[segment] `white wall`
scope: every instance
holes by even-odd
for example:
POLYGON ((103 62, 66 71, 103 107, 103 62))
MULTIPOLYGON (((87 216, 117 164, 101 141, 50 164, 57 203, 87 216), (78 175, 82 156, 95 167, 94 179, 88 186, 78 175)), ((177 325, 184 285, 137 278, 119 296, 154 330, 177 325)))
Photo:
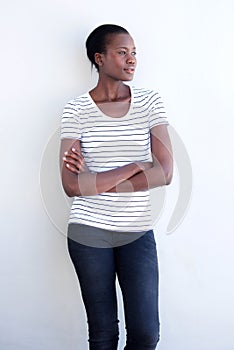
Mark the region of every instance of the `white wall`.
MULTIPOLYGON (((87 332, 85 315, 75 274, 66 250, 65 230, 69 204, 60 188, 57 161, 59 140, 58 131, 62 109, 67 101, 95 85, 95 74, 90 75, 90 66, 85 56, 84 43, 87 34, 99 24, 113 22, 127 27, 134 37, 138 48, 139 65, 133 85, 151 87, 159 90, 163 98, 171 125, 183 141, 191 162, 193 177, 192 199, 183 221, 171 234, 167 234, 167 228, 181 185, 177 170, 173 181, 166 191, 166 201, 156 226, 161 278, 160 286, 161 339, 158 350, 230 350, 234 349, 233 330, 234 303, 233 250, 233 136, 234 51, 233 44, 234 23, 233 19, 234 5, 231 0, 217 1, 162 0, 139 2, 128 2, 120 0, 115 4, 108 1, 43 0, 36 2, 24 0, 3 2, 1 8, 1 107, 1 181, 2 185, 0 263, 0 350, 65 350, 86 349, 87 332)), ((122 322, 120 348, 123 349, 124 339, 122 322)), ((120 298, 120 319, 123 321, 122 303, 120 298)))

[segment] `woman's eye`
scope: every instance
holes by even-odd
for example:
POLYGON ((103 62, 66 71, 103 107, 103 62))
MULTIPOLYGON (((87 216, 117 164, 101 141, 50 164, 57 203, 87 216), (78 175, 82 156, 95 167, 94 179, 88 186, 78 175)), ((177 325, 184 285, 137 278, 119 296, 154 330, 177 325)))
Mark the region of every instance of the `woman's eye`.
MULTIPOLYGON (((125 55, 123 56, 127 55, 127 51, 126 50, 122 50, 117 53, 120 55, 125 55)), ((131 54, 132 56, 136 56, 137 52, 136 54, 136 51, 135 51, 131 52, 131 54)))

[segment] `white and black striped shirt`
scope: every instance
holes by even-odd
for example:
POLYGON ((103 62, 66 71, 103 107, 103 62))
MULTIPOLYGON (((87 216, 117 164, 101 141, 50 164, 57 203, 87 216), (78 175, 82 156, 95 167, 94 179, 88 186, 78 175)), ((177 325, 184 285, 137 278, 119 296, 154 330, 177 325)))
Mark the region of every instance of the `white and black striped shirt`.
MULTIPOLYGON (((68 102, 64 108, 61 126, 61 138, 80 139, 82 152, 89 170, 93 172, 100 172, 109 170, 134 162, 145 162, 152 161, 150 141, 150 129, 155 126, 161 124, 168 124, 161 98, 157 92, 141 88, 130 87, 131 91, 131 101, 129 110, 125 116, 116 118, 105 115, 98 107, 92 99, 88 92, 68 102)), ((151 207, 149 190, 129 193, 103 193, 93 196, 84 196, 74 197, 69 219, 69 223, 79 223, 115 231, 131 231, 135 232, 148 230, 152 228, 151 207)))

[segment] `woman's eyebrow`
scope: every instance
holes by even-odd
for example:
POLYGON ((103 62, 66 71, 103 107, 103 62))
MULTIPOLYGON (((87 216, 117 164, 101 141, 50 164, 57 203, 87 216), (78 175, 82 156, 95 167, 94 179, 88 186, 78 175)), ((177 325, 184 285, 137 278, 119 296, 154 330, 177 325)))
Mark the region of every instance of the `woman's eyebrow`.
MULTIPOLYGON (((118 49, 122 48, 128 50, 129 48, 124 46, 120 46, 115 48, 118 49)), ((132 50, 136 50, 136 47, 133 47, 132 50)))

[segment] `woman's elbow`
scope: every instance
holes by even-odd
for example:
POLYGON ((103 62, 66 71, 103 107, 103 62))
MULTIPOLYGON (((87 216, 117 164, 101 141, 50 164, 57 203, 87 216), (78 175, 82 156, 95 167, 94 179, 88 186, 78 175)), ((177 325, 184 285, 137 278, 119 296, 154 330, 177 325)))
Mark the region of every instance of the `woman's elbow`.
POLYGON ((64 190, 67 196, 71 198, 75 196, 75 195, 72 191, 65 189, 64 190))
POLYGON ((165 185, 170 185, 172 180, 172 176, 173 178, 172 173, 171 175, 167 175, 166 177, 166 181, 165 185))
POLYGON ((64 188, 64 191, 69 198, 70 196, 70 198, 75 196, 75 193, 70 189, 62 187, 64 188))
POLYGON ((165 172, 165 185, 169 185, 171 183, 173 176, 173 167, 172 167, 166 171, 165 172))
POLYGON ((79 194, 77 190, 78 189, 73 188, 75 187, 67 184, 65 184, 63 182, 63 187, 64 191, 68 197, 72 197, 79 196, 79 194))

